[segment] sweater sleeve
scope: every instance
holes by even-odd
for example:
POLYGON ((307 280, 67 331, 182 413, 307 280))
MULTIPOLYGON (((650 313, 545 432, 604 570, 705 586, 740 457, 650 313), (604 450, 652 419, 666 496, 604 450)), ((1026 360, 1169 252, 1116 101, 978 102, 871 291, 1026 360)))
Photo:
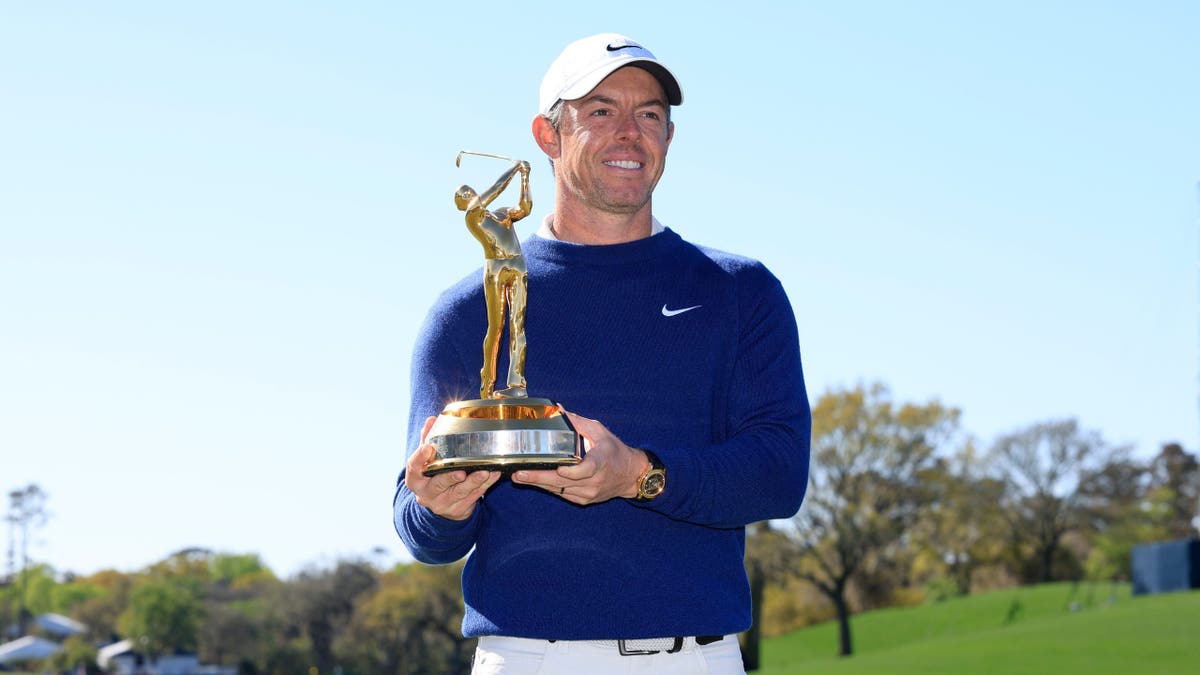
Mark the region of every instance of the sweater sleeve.
POLYGON ((798 511, 806 491, 809 465, 811 414, 802 372, 797 328, 791 306, 779 281, 759 264, 738 282, 738 337, 724 407, 724 419, 715 422, 726 431, 722 442, 704 448, 650 447, 667 468, 668 487, 658 499, 633 504, 663 513, 670 518, 715 527, 740 527, 756 521, 790 517, 798 511))
MULTIPOLYGON (((431 311, 418 335, 412 359, 411 382, 411 404, 408 425, 406 458, 417 449, 425 420, 439 413, 447 402, 472 394, 472 386, 461 356, 455 352, 452 336, 454 329, 454 313, 446 308, 447 302, 445 295, 431 311)), ((415 495, 406 487, 403 469, 399 476, 393 500, 394 525, 399 536, 416 560, 432 564, 443 564, 453 562, 465 556, 474 545, 483 518, 480 507, 465 521, 456 521, 440 517, 417 503, 415 495)), ((478 391, 477 377, 473 390, 478 391)))

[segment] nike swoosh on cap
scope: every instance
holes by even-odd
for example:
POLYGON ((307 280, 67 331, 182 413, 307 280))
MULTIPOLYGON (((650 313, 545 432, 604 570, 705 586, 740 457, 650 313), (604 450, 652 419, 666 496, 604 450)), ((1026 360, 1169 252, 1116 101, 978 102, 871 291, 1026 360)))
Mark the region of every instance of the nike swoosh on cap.
POLYGON ((607 46, 607 50, 611 52, 616 51, 623 49, 630 48, 643 49, 640 44, 632 43, 618 45, 610 44, 607 46))
POLYGON ((670 309, 665 304, 662 308, 661 312, 664 317, 671 317, 696 309, 701 307, 703 305, 698 305, 674 310, 670 309))

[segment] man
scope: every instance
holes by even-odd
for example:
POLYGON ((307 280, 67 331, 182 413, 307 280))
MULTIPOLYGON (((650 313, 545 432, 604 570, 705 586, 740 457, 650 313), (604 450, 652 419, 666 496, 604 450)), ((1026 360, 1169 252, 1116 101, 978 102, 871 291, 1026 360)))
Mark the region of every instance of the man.
POLYGON ((683 101, 677 78, 646 49, 625 37, 602 33, 570 44, 551 66, 542 84, 533 135, 554 166, 557 202, 538 234, 523 242, 531 289, 525 330, 533 350, 527 369, 532 394, 562 402, 589 449, 580 465, 549 470, 522 470, 503 481, 497 472, 421 474, 434 449, 422 442, 434 415, 449 401, 472 388, 470 355, 484 326, 482 292, 474 275, 441 295, 414 350, 409 446, 413 448, 394 500, 395 526, 416 559, 430 563, 450 563, 471 552, 463 572, 464 636, 479 636, 475 673, 742 672, 735 634, 751 625, 750 595, 744 567, 744 525, 794 515, 807 484, 810 421, 794 318, 780 282, 754 260, 692 245, 652 217, 651 202, 674 133, 669 110, 683 101))
POLYGON ((523 161, 516 163, 481 195, 465 184, 455 192, 456 207, 466 212, 465 219, 469 231, 483 246, 485 255, 484 280, 483 286, 487 312, 488 326, 484 340, 480 399, 526 397, 525 360, 526 341, 524 325, 526 309, 527 271, 514 223, 528 215, 532 206, 529 185, 530 164, 523 161), (507 309, 509 328, 509 369, 506 388, 495 393, 496 362, 507 309), (486 209, 504 190, 519 171, 521 178, 519 205, 491 212, 486 209))

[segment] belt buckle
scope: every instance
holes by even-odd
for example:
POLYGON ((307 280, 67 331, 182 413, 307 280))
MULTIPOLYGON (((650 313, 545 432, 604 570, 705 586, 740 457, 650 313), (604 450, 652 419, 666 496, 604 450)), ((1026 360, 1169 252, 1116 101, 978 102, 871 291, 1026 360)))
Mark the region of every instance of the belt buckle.
MULTIPOLYGON (((627 642, 635 642, 639 640, 627 640, 621 639, 617 641, 619 654, 623 656, 650 655, 660 653, 660 650, 629 649, 626 645, 627 642)), ((683 637, 675 637, 672 647, 664 653, 675 653, 680 651, 683 646, 683 637)))

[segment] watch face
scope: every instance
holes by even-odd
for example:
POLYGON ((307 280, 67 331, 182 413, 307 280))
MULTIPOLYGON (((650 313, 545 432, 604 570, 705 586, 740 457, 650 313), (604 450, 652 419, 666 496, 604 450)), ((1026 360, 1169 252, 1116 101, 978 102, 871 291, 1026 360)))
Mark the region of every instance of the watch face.
POLYGON ((661 493, 665 487, 665 474, 660 471, 652 471, 644 479, 642 485, 642 493, 648 497, 654 497, 661 493))

